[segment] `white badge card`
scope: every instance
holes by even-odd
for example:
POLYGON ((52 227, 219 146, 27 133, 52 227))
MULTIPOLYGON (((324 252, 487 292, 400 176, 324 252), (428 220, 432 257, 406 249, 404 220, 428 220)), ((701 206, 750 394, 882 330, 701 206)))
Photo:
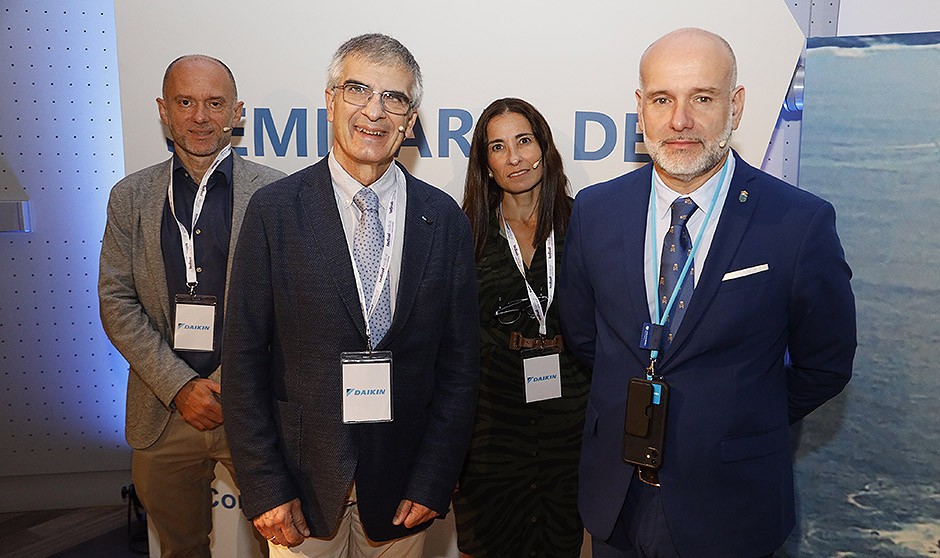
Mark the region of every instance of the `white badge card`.
POLYGON ((199 295, 177 294, 175 300, 174 350, 206 352, 214 351, 214 334, 216 303, 216 297, 209 295, 199 295))
POLYGON ((372 352, 342 352, 341 357, 343 393, 343 423, 389 422, 393 420, 392 409, 392 354, 388 351, 374 351, 372 352))
POLYGON ((525 393, 526 403, 528 403, 561 397, 561 383, 560 360, 558 352, 554 352, 539 356, 523 357, 523 363, 525 382, 525 393))

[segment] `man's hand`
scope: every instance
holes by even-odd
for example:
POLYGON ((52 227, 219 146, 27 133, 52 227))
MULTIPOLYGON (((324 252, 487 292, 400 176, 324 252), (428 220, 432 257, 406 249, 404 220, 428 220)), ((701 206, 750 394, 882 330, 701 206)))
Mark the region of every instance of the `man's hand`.
POLYGON ((220 399, 220 393, 221 387, 219 383, 209 379, 197 378, 186 383, 175 396, 174 401, 176 408, 184 420, 199 431, 211 430, 221 425, 223 421, 220 399))
POLYGON ((290 547, 296 546, 304 542, 305 538, 311 535, 302 513, 300 499, 295 499, 270 510, 253 519, 254 526, 263 537, 275 544, 290 547))
POLYGON ((410 501, 412 500, 402 499, 399 505, 395 516, 392 521, 393 525, 403 525, 407 528, 411 528, 425 522, 433 519, 440 514, 428 508, 421 504, 410 501))

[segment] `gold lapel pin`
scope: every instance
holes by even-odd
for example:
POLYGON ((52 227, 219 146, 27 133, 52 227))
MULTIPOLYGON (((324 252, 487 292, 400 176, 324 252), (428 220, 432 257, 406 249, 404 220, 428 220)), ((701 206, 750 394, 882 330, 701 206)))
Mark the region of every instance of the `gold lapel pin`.
POLYGON ((739 202, 743 203, 747 201, 748 197, 748 193, 746 190, 742 190, 739 195, 739 202))

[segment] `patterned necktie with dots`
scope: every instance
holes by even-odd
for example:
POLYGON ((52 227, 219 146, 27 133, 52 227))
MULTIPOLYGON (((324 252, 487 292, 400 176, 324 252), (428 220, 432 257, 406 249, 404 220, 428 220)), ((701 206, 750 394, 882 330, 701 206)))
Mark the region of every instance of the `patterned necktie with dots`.
MULTIPOLYGON (((686 225, 688 219, 698 207, 689 197, 679 197, 671 204, 671 225, 664 238, 659 281, 659 292, 660 314, 664 313, 666 307, 688 258, 692 248, 691 238, 686 225)), ((694 261, 683 282, 670 314, 664 324, 664 349, 669 347, 673 339, 673 334, 678 329, 694 290, 694 261)))
MULTIPOLYGON (((379 198, 370 188, 362 188, 353 196, 353 201, 360 210, 361 214, 354 233, 354 257, 361 283, 367 309, 371 303, 376 281, 379 274, 380 261, 384 242, 384 233, 379 214, 379 198)), ((389 278, 386 276, 378 303, 369 320, 370 336, 372 348, 378 345, 389 329, 391 320, 389 278)))

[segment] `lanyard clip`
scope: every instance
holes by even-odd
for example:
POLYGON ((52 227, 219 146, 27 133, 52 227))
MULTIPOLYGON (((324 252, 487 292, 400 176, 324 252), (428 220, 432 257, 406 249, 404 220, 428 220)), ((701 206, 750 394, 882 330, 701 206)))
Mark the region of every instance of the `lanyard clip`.
POLYGON ((655 364, 657 359, 653 359, 652 358, 649 365, 646 369, 647 375, 647 381, 652 381, 655 376, 655 364))
POLYGON ((195 295, 195 291, 196 287, 198 284, 198 282, 188 282, 187 285, 189 288, 189 295, 192 297, 196 296, 195 295))

